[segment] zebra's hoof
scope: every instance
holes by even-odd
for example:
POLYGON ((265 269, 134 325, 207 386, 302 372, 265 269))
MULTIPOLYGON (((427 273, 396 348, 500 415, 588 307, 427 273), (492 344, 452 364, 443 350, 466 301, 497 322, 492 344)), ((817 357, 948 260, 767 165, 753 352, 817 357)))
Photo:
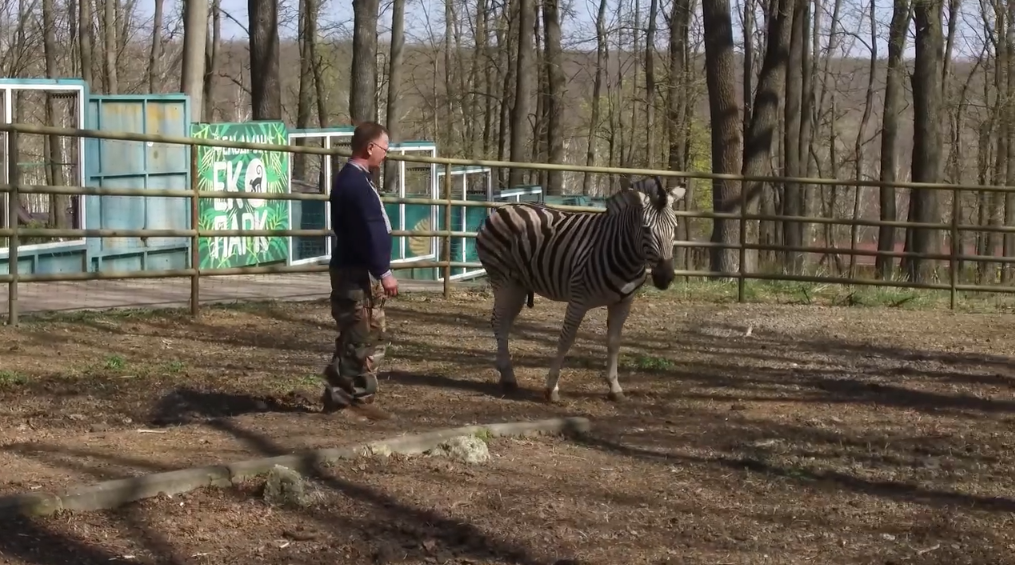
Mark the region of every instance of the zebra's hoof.
POLYGON ((547 402, 552 403, 559 403, 560 401, 559 395, 559 391, 555 389, 545 389, 544 392, 544 398, 547 402))
POLYGON ((626 398, 624 393, 621 391, 611 391, 608 395, 608 400, 615 402, 623 402, 626 398))
POLYGON ((509 394, 517 392, 519 387, 517 381, 513 381, 501 380, 500 384, 502 391, 509 394))

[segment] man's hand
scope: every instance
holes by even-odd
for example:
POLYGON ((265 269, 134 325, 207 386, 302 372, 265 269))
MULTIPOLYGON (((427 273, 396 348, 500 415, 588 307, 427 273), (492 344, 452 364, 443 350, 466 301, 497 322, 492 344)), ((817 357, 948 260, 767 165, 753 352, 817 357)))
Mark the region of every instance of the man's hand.
POLYGON ((392 297, 397 296, 398 292, 398 283, 396 279, 393 275, 387 275, 381 279, 381 284, 387 297, 392 297))

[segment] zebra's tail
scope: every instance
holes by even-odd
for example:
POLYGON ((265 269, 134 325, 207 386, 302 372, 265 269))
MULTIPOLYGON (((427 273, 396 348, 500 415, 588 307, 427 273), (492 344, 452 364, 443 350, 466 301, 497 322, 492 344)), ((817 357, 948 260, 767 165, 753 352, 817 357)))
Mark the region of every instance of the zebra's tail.
POLYGON ((534 304, 534 292, 530 291, 529 291, 527 295, 527 307, 529 308, 533 308, 534 304))

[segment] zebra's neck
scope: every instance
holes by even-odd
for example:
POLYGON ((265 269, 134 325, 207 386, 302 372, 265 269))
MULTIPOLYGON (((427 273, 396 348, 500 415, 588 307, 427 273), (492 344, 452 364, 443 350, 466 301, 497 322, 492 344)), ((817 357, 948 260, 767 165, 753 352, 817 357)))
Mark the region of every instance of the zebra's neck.
POLYGON ((642 212, 640 206, 630 205, 623 208, 612 210, 608 213, 602 214, 598 218, 602 223, 596 231, 599 236, 597 247, 605 253, 615 279, 639 286, 644 279, 646 268, 646 262, 642 237, 642 212))

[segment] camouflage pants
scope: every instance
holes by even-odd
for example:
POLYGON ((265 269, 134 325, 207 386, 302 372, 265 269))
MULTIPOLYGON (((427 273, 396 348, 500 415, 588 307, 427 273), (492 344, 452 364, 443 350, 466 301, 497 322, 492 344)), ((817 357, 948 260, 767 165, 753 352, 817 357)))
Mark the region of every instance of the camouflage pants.
POLYGON ((337 325, 338 333, 328 373, 329 384, 348 390, 351 383, 362 387, 363 377, 372 376, 376 378, 378 365, 386 353, 386 327, 384 313, 385 294, 380 282, 372 277, 365 268, 330 269, 331 290, 330 301, 332 315, 337 325), (337 376, 339 382, 333 382, 337 376))

